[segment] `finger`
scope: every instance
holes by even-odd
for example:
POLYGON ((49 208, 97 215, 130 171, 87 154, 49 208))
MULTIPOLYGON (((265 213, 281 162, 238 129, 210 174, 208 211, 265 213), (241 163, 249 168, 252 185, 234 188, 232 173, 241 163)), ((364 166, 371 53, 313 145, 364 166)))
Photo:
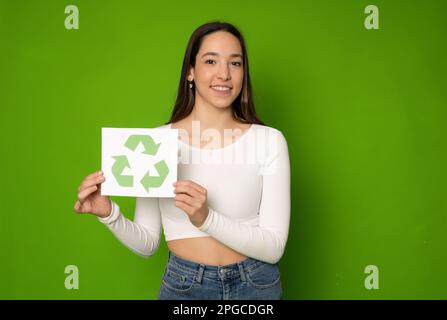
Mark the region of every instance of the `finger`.
POLYGON ((203 194, 206 194, 207 190, 198 184, 190 180, 179 180, 176 182, 176 186, 179 186, 184 185, 192 187, 198 191, 203 194))
POLYGON ((89 195, 93 192, 97 190, 97 186, 95 185, 90 187, 89 187, 83 190, 83 191, 78 194, 78 201, 82 204, 89 195))
POLYGON ((184 194, 177 194, 174 199, 176 201, 180 201, 185 203, 192 207, 194 207, 196 202, 191 196, 184 194))
POLYGON ((102 175, 103 172, 101 171, 95 171, 97 172, 92 173, 87 176, 86 176, 84 180, 90 179, 96 177, 100 175, 102 175))
POLYGON ((88 188, 94 185, 99 184, 105 181, 105 177, 101 175, 88 179, 84 180, 80 187, 78 188, 78 192, 80 192, 87 188, 88 188))
POLYGON ((80 211, 81 205, 79 201, 80 200, 77 200, 74 206, 74 210, 78 212, 80 211))
POLYGON ((86 176, 79 186, 78 191, 81 191, 83 189, 83 185, 86 181, 90 181, 92 179, 99 177, 103 175, 103 172, 101 171, 97 171, 95 172, 90 174, 86 176))
POLYGON ((186 185, 180 185, 175 188, 174 193, 184 193, 189 195, 193 197, 200 198, 204 197, 205 196, 194 188, 186 185))
POLYGON ((79 201, 76 201, 75 206, 76 207, 74 207, 77 213, 84 213, 88 212, 79 201))
POLYGON ((178 186, 174 191, 178 197, 178 195, 186 195, 190 197, 193 202, 194 203, 199 205, 200 206, 207 201, 207 196, 199 192, 195 189, 189 186, 178 186))
POLYGON ((181 201, 175 201, 174 203, 176 207, 180 208, 181 209, 189 215, 192 215, 194 211, 194 209, 192 207, 185 203, 181 201))

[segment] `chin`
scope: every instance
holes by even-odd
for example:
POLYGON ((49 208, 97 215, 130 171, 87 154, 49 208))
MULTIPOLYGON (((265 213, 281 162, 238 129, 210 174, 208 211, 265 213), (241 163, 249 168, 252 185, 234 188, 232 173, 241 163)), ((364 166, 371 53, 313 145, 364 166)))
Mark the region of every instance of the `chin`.
POLYGON ((228 108, 231 107, 231 106, 235 100, 236 99, 217 99, 213 98, 208 100, 210 104, 217 108, 222 109, 228 108))
POLYGON ((217 97, 214 95, 200 95, 201 99, 205 101, 207 104, 211 105, 216 108, 223 109, 225 109, 231 107, 234 101, 236 100, 237 96, 217 97))
POLYGON ((224 103, 226 104, 220 103, 213 103, 211 104, 217 108, 222 109, 230 108, 232 104, 232 102, 228 103, 224 103))

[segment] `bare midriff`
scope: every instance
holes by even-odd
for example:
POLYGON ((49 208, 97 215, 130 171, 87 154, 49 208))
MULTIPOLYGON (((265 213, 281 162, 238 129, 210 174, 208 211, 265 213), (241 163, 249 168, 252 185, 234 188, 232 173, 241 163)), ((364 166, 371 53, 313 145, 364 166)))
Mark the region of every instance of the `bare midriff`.
POLYGON ((168 241, 167 246, 172 253, 177 256, 197 263, 201 263, 209 265, 220 266, 239 262, 247 258, 247 257, 239 253, 211 237, 197 237, 195 238, 190 238, 168 241))

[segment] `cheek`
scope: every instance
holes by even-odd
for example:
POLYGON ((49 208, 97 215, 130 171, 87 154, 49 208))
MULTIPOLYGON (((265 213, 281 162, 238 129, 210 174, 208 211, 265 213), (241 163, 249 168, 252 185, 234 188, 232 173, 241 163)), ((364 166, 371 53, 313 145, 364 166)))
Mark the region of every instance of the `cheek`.
POLYGON ((233 74, 232 76, 233 80, 233 84, 235 88, 241 89, 242 88, 243 80, 243 70, 236 70, 233 74))
POLYGON ((195 77, 195 82, 199 83, 203 83, 205 84, 209 83, 209 82, 212 77, 212 71, 206 68, 199 68, 196 70, 195 77))
POLYGON ((233 74, 234 80, 238 79, 238 80, 242 81, 243 77, 244 71, 242 67, 237 68, 233 69, 233 74))

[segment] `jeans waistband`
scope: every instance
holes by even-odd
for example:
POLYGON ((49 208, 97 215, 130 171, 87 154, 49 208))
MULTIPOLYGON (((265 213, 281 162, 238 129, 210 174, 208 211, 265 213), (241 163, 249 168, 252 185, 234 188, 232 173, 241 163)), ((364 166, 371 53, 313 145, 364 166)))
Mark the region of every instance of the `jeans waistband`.
POLYGON ((196 275, 200 283, 202 277, 210 278, 212 279, 233 278, 240 277, 242 281, 245 281, 245 273, 255 269, 256 268, 266 263, 252 258, 247 258, 239 262, 221 266, 210 265, 194 262, 177 256, 169 251, 169 257, 168 262, 171 267, 178 269, 181 271, 196 275))

